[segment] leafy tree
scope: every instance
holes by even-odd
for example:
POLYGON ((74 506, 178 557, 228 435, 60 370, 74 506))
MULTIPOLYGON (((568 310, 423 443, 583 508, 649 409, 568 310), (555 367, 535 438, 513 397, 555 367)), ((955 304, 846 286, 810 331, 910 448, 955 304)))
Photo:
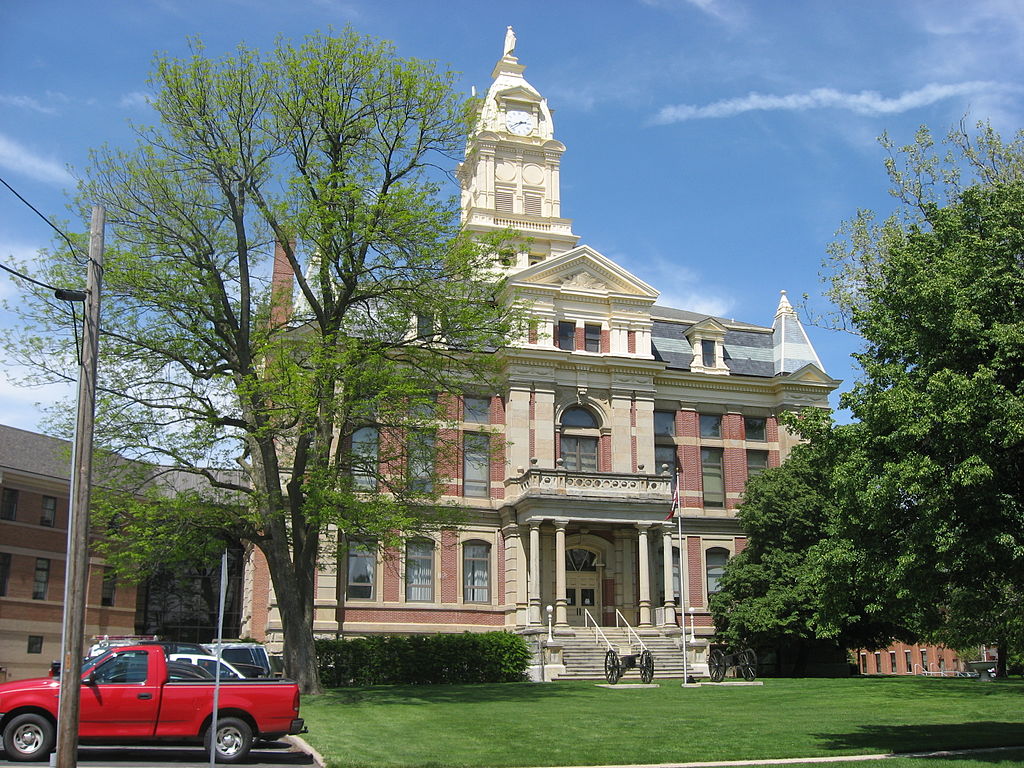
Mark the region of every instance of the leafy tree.
POLYGON ((869 617, 863 592, 851 587, 827 604, 823 599, 822 540, 831 535, 839 512, 833 487, 833 469, 858 441, 859 425, 833 426, 827 413, 814 409, 799 419, 787 414, 788 426, 816 439, 796 446, 782 465, 768 470, 749 482, 738 516, 749 539, 746 548, 728 563, 717 594, 712 597, 710 604, 719 638, 730 644, 775 651, 781 666, 786 659, 789 674, 802 674, 813 657, 832 651, 833 657, 847 647, 876 647, 887 644, 893 637, 905 634, 901 627, 869 617))
POLYGON ((1007 145, 986 125, 974 139, 961 128, 950 136, 954 153, 938 156, 928 133, 922 130, 915 144, 890 157, 888 167, 901 208, 880 227, 869 228, 870 214, 862 212, 833 251, 842 267, 833 276, 834 295, 866 346, 856 357, 865 374, 842 402, 860 422, 861 438, 855 458, 836 464, 840 527, 824 549, 834 595, 852 578, 864 576, 875 599, 874 612, 903 617, 914 630, 957 647, 996 639, 1003 645, 1021 630, 1020 596, 1024 593, 1024 479, 1024 195, 1024 135, 1007 145), (965 171, 974 183, 960 184, 965 171))
MULTIPOLYGON (((392 46, 346 31, 338 35, 314 34, 299 45, 283 42, 268 55, 241 45, 233 55, 209 59, 198 42, 190 59, 157 57, 152 81, 157 125, 138 127, 136 148, 96 150, 80 188, 82 202, 104 204, 111 227, 105 277, 98 440, 115 452, 175 468, 163 481, 151 477, 144 499, 110 526, 113 535, 141 545, 132 563, 143 564, 171 539, 183 547, 216 537, 251 541, 267 558, 285 633, 285 669, 306 692, 319 689, 312 630, 316 572, 326 545, 340 534, 388 542, 452 521, 455 512, 438 503, 444 468, 451 400, 445 393, 494 385, 496 348, 520 329, 490 270, 498 242, 472 243, 459 236, 456 202, 442 194, 443 172, 462 152, 473 105, 454 92, 454 75, 432 63, 397 57, 392 46), (270 277, 275 242, 283 253, 270 277), (200 478, 183 490, 181 472, 200 478), (298 292, 293 310, 288 295, 293 283, 298 292)), ((47 376, 61 377, 74 367, 67 315, 42 300, 22 308, 26 332, 8 347, 47 376)), ((46 272, 64 285, 81 271, 71 258, 50 257, 46 272)))

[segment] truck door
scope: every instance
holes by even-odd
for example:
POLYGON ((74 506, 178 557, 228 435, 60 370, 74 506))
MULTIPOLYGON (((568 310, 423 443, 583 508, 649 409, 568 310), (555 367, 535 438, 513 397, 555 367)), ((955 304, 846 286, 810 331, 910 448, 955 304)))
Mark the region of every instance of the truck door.
POLYGON ((148 657, 152 653, 164 653, 158 648, 144 650, 138 649, 117 652, 95 668, 81 687, 80 710, 80 737, 117 737, 148 736, 154 734, 163 680, 155 680, 154 668, 164 669, 148 657))

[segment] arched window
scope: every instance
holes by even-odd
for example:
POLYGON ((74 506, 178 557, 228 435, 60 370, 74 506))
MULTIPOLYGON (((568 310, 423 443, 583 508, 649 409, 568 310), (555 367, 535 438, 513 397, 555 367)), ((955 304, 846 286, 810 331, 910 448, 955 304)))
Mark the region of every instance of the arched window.
POLYGON ((464 587, 463 596, 464 602, 485 603, 490 602, 490 544, 483 541, 466 541, 463 546, 463 583, 464 587))
POLYGON ((592 412, 585 408, 576 406, 564 410, 560 423, 560 457, 563 461, 564 468, 571 471, 594 472, 598 471, 598 421, 592 412))
POLYGON ((434 593, 433 585, 434 559, 434 542, 425 539, 408 542, 406 546, 406 600, 412 602, 432 602, 434 593))
POLYGON ((724 573, 725 565, 729 558, 729 551, 723 548, 711 548, 705 552, 707 593, 709 597, 718 591, 721 578, 724 573))

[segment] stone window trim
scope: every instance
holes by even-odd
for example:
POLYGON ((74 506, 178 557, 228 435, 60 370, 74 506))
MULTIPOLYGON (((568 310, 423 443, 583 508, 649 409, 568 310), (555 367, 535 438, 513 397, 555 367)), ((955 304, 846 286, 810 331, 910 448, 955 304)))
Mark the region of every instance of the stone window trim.
POLYGON ((705 576, 704 582, 705 594, 705 606, 712 595, 716 593, 725 565, 735 556, 731 547, 725 547, 722 543, 714 542, 709 545, 706 543, 703 553, 704 568, 705 576))
POLYGON ((459 561, 460 573, 460 582, 462 586, 462 603, 476 605, 492 605, 494 593, 493 582, 495 570, 493 559, 495 550, 493 543, 473 532, 459 542, 461 556, 459 561), (484 575, 481 580, 481 569, 484 575))

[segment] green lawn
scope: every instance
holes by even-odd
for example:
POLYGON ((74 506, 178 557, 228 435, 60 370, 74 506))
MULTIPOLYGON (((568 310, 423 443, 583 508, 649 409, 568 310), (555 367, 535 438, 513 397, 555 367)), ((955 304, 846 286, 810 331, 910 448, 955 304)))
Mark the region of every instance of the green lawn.
MULTIPOLYGON (((677 681, 662 680, 658 689, 599 688, 592 683, 518 684, 462 686, 391 686, 341 689, 303 700, 303 713, 310 730, 307 740, 325 756, 331 768, 354 766, 576 766, 847 755, 1000 746, 1024 746, 1024 681, 1015 679, 983 683, 971 679, 883 678, 831 680, 765 680, 764 686, 682 688, 677 681)), ((1024 753, 992 753, 971 759, 850 763, 898 768, 899 762, 922 766, 1022 765, 1024 753)))

